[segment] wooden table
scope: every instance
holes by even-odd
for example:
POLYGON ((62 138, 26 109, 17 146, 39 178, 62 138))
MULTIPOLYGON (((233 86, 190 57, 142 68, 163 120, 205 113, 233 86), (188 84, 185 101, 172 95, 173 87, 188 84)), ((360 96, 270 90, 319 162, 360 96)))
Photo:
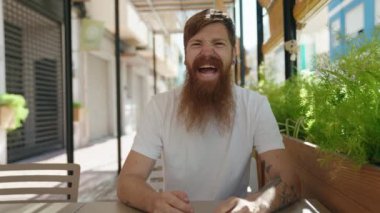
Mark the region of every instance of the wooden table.
MULTIPOLYGON (((13 213, 33 213, 37 212, 42 213, 51 213, 55 212, 64 213, 99 213, 141 213, 141 211, 134 209, 123 204, 117 201, 113 201, 109 202, 100 202, 78 203, 20 203, 4 204, 0 204, 0 212, 13 213)), ((291 212, 298 213, 307 212, 314 213, 318 212, 323 213, 328 213, 329 211, 321 204, 317 201, 312 199, 304 199, 281 211, 281 213, 286 213, 291 212)), ((192 202, 192 206, 194 207, 196 213, 206 213, 213 212, 218 203, 219 202, 200 201, 192 202)))

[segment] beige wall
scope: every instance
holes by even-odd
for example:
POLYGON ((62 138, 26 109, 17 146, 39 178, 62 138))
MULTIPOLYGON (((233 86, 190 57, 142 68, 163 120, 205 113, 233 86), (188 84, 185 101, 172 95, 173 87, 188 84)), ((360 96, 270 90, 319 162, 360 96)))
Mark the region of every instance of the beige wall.
MULTIPOLYGON (((123 40, 127 40, 129 44, 132 44, 138 46, 146 46, 148 43, 148 30, 144 23, 142 22, 133 6, 131 4, 129 0, 119 0, 120 26, 120 35, 123 40)), ((104 21, 106 27, 111 33, 115 32, 115 19, 114 15, 115 7, 114 1, 96 0, 92 0, 87 2, 86 3, 86 8, 89 16, 93 19, 101 21, 104 21)))
POLYGON ((101 42, 99 50, 93 51, 80 51, 79 36, 80 24, 79 19, 74 18, 72 26, 73 40, 73 67, 74 77, 73 81, 74 99, 82 104, 81 117, 79 121, 74 123, 74 135, 75 147, 80 147, 89 144, 92 139, 97 139, 104 136, 116 136, 116 104, 115 69, 114 44, 113 36, 109 31, 105 32, 101 42), (101 116, 97 116, 96 113, 101 113, 101 116))
POLYGON ((126 89, 128 92, 126 95, 128 98, 125 103, 126 111, 126 120, 127 129, 129 129, 129 131, 134 130, 143 112, 144 108, 152 96, 154 92, 153 87, 153 79, 151 66, 150 61, 141 56, 137 55, 133 57, 129 57, 125 59, 125 63, 127 68, 126 72, 126 89))
POLYGON ((87 54, 87 61, 88 67, 86 79, 87 78, 86 92, 87 91, 85 98, 86 106, 86 119, 88 124, 90 141, 95 140, 110 136, 112 132, 111 125, 112 115, 110 114, 111 110, 110 109, 112 97, 110 93, 110 86, 115 84, 110 83, 109 79, 110 75, 108 68, 109 61, 96 56, 97 55, 87 54))
MULTIPOLYGON (((82 52, 78 49, 79 45, 78 43, 80 23, 73 21, 73 46, 74 67, 75 78, 74 79, 74 99, 80 101, 84 106, 83 119, 75 123, 75 143, 77 147, 85 145, 95 138, 90 128, 94 128, 93 121, 106 126, 98 128, 108 128, 110 136, 116 136, 116 91, 115 68, 114 41, 113 35, 114 29, 114 2, 99 0, 92 0, 85 3, 88 14, 92 19, 104 21, 107 33, 102 40, 101 47, 99 51, 82 52), (100 88, 104 89, 101 96, 104 96, 104 92, 108 94, 107 100, 102 99, 99 92, 95 91, 91 85, 95 78, 99 79, 101 74, 103 79, 107 78, 108 83, 98 83, 100 88), (91 112, 93 105, 98 105, 102 108, 106 108, 108 117, 100 116, 97 117, 91 112), (102 66, 92 66, 101 61, 102 66), (107 108, 101 101, 108 103, 107 108), (97 97, 98 104, 94 101, 97 97), (107 64, 105 69, 103 64, 107 64), (98 68, 102 70, 93 70, 98 68)), ((137 53, 132 51, 129 56, 123 56, 121 67, 121 103, 123 132, 128 134, 134 131, 138 120, 145 106, 153 94, 153 84, 152 57, 145 58, 137 53)), ((120 18, 121 34, 122 40, 132 46, 147 43, 148 32, 145 26, 141 21, 128 0, 120 0, 120 18), (125 37, 126 34, 134 38, 125 37), (137 44, 132 40, 138 40, 137 44)), ((178 49, 171 49, 169 40, 162 38, 162 48, 157 48, 157 50, 162 50, 162 60, 158 59, 158 72, 163 71, 162 76, 171 77, 176 74, 178 63, 178 49)), ((158 85, 165 85, 162 81, 158 85)), ((152 50, 146 50, 151 54, 152 50)), ((166 87, 162 86, 158 89, 166 87)))

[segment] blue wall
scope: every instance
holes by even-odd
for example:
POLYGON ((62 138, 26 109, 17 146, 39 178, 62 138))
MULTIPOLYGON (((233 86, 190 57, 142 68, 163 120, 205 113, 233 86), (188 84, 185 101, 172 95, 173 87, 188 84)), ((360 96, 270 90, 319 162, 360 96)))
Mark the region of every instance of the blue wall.
MULTIPOLYGON (((339 55, 343 54, 346 50, 346 45, 343 39, 340 41, 338 46, 334 46, 334 37, 338 35, 344 37, 346 34, 346 26, 350 23, 346 23, 345 19, 345 15, 353 9, 357 7, 358 5, 363 4, 364 6, 364 22, 363 27, 364 25, 363 33, 367 36, 371 36, 375 26, 375 0, 353 0, 339 11, 330 17, 329 18, 330 43, 330 58, 334 59, 339 55), (340 28, 339 32, 333 32, 332 23, 337 20, 340 24, 340 28)), ((344 0, 333 0, 328 4, 329 13, 335 8, 344 2, 344 0)))

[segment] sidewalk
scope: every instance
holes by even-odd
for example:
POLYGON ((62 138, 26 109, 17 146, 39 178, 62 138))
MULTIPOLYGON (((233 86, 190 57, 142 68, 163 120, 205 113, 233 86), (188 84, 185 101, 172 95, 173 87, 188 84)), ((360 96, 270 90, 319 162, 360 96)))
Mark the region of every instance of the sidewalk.
MULTIPOLYGON (((79 148, 74 151, 74 162, 81 165, 81 172, 79 190, 79 195, 78 202, 115 200, 117 199, 116 194, 117 162, 117 138, 108 138, 97 141, 91 142, 91 145, 85 147, 79 148)), ((67 161, 66 150, 65 149, 53 152, 42 155, 17 162, 18 163, 66 163, 67 161)), ((122 137, 122 163, 123 163, 131 148, 135 134, 131 134, 122 137)))

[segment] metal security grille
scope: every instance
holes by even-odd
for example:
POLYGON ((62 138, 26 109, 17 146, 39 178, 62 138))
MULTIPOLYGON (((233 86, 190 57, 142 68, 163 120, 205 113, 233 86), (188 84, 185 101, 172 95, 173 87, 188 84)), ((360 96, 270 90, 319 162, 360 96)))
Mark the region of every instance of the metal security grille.
POLYGON ((6 75, 6 88, 7 92, 21 94, 26 98, 30 112, 28 118, 23 127, 7 135, 8 155, 8 161, 11 162, 33 156, 49 150, 53 150, 64 146, 63 133, 63 102, 62 98, 63 90, 62 47, 62 24, 45 16, 18 0, 3 0, 4 20, 6 75))
MULTIPOLYGON (((22 32, 21 28, 6 21, 4 21, 5 41, 6 70, 7 92, 12 93, 24 95, 23 78, 23 73, 22 66, 23 68, 22 59, 22 32)), ((20 128, 8 134, 7 140, 8 142, 8 146, 10 145, 15 148, 22 148, 25 143, 25 138, 24 134, 25 132, 24 128, 20 128)))
POLYGON ((56 87, 57 73, 53 71, 57 69, 57 63, 55 60, 47 59, 43 59, 35 62, 35 93, 36 97, 35 102, 36 109, 35 107, 36 121, 36 144, 47 144, 54 143, 59 141, 60 134, 59 130, 61 125, 57 122, 57 116, 59 112, 59 109, 57 105, 59 101, 57 97, 58 92, 56 87))

